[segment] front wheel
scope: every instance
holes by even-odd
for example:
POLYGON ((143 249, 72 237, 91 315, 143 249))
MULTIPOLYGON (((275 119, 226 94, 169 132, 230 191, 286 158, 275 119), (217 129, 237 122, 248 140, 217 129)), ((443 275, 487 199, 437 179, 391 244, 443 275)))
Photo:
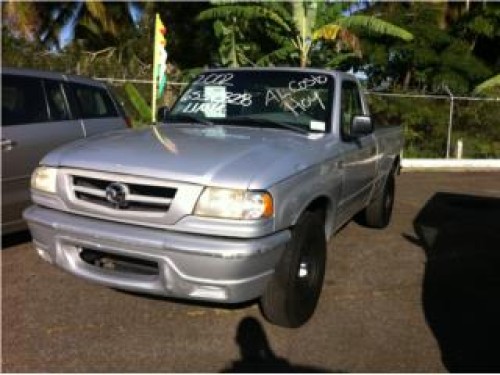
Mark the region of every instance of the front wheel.
POLYGON ((282 257, 260 301, 261 310, 266 319, 274 324, 291 328, 299 327, 309 320, 313 314, 320 296, 325 271, 326 255, 326 241, 323 222, 318 215, 312 212, 305 212, 301 217, 292 231, 292 237, 285 249, 282 257))

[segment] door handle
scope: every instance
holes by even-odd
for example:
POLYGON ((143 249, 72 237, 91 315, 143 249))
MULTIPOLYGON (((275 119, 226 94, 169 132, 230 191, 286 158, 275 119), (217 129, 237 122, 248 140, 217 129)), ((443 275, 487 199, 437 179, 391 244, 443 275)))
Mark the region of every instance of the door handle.
POLYGON ((13 141, 14 140, 6 139, 2 138, 1 143, 2 151, 9 151, 17 145, 17 142, 13 141))

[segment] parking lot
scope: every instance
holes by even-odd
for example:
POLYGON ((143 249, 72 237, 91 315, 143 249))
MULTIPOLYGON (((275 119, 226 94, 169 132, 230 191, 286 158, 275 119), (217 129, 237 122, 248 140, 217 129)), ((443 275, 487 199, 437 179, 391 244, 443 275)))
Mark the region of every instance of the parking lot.
POLYGON ((2 254, 2 372, 9 372, 298 372, 463 372, 500 371, 500 189, 500 172, 452 173, 415 173, 404 173, 398 178, 394 216, 391 225, 385 230, 366 229, 351 221, 329 244, 328 264, 324 287, 318 308, 311 321, 299 329, 285 329, 270 325, 261 316, 256 302, 230 307, 198 304, 133 294, 95 285, 69 275, 41 260, 35 253, 25 234, 4 239, 2 254))

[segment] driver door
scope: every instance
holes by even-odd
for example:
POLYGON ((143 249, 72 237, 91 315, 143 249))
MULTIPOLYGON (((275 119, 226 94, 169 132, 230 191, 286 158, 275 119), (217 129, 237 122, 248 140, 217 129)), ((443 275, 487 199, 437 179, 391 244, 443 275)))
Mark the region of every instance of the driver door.
POLYGON ((339 210, 343 222, 353 216, 363 208, 370 196, 371 189, 376 175, 377 153, 377 145, 374 137, 372 133, 359 137, 351 137, 350 130, 354 116, 365 114, 362 103, 358 86, 355 81, 345 80, 342 82, 341 97, 340 126, 341 127, 342 163, 344 172, 341 193, 341 200, 339 210))

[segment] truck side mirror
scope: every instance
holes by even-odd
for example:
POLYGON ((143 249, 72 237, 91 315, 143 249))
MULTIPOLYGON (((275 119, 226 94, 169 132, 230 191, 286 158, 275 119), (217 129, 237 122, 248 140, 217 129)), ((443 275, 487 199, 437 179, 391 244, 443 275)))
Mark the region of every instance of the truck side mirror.
POLYGON ((363 136, 372 133, 373 129, 373 125, 370 117, 368 116, 355 116, 352 121, 351 130, 351 136, 363 136))
POLYGON ((165 122, 167 118, 170 111, 170 110, 168 106, 163 106, 159 108, 158 107, 156 119, 158 123, 159 122, 165 122))

